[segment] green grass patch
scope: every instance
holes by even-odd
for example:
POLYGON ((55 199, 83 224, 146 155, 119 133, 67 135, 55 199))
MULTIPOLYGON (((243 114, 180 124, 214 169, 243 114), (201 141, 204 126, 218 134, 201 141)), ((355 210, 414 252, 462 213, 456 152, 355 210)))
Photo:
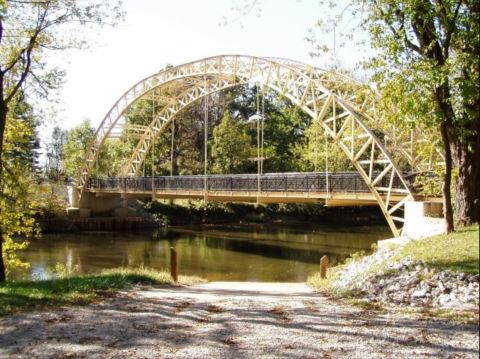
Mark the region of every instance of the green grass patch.
POLYGON ((359 299, 351 299, 346 302, 352 305, 358 307, 364 310, 381 312, 385 314, 386 310, 383 304, 378 302, 373 302, 365 300, 359 299))
POLYGON ((332 280, 330 277, 324 278, 324 279, 320 277, 320 273, 316 273, 311 276, 307 278, 307 284, 314 288, 316 292, 320 292, 327 293, 331 292, 332 288, 331 286, 332 280))
POLYGON ((474 225, 459 229, 459 231, 445 235, 440 235, 409 242, 400 250, 398 259, 411 255, 414 260, 424 261, 430 268, 441 271, 446 270, 475 274, 479 274, 479 225, 474 225))
POLYGON ((479 310, 468 310, 448 309, 444 309, 430 308, 426 307, 416 308, 406 307, 398 310, 399 313, 409 315, 413 315, 417 316, 419 320, 443 320, 452 321, 464 324, 479 324, 479 310))
MULTIPOLYGON (((135 284, 152 285, 175 285, 169 273, 143 268, 136 269, 120 268, 103 271, 99 274, 69 277, 49 280, 35 281, 9 282, 0 285, 0 315, 5 315, 20 311, 35 309, 47 306, 78 305, 91 303, 97 298, 117 290, 126 289, 135 284)), ((188 285, 205 281, 197 277, 179 276, 179 283, 188 285)))

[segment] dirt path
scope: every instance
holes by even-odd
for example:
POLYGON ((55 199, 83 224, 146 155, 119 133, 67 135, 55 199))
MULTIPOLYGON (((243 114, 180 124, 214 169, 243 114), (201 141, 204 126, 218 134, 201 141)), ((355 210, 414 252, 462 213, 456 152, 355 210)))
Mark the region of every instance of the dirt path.
POLYGON ((304 284, 238 283, 214 282, 197 286, 178 288, 151 288, 130 292, 124 292, 95 304, 83 307, 75 307, 21 314, 0 318, 0 358, 252 358, 477 358, 479 350, 478 326, 439 321, 420 321, 398 315, 380 314, 337 303, 314 293, 304 284))

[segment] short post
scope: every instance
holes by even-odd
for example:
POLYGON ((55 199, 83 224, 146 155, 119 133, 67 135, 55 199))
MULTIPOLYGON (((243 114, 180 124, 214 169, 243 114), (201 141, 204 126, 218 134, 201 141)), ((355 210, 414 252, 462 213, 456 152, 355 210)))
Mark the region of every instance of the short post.
POLYGON ((329 261, 328 256, 325 255, 321 257, 320 262, 320 277, 323 279, 325 279, 327 274, 328 264, 329 266, 329 261))
POLYGON ((170 248, 171 262, 171 277, 172 277, 174 282, 177 282, 178 280, 178 269, 177 254, 176 250, 172 247, 170 248))

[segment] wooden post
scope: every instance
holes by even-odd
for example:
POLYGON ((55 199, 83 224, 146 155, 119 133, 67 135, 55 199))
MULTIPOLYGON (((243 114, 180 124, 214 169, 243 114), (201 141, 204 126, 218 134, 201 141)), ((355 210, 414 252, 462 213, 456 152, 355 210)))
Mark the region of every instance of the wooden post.
POLYGON ((321 257, 320 262, 320 277, 323 279, 325 279, 327 274, 328 264, 329 266, 329 260, 327 256, 325 255, 321 257))
POLYGON ((171 277, 172 277, 174 282, 177 282, 178 280, 178 269, 177 254, 176 250, 172 247, 170 248, 171 260, 171 277))

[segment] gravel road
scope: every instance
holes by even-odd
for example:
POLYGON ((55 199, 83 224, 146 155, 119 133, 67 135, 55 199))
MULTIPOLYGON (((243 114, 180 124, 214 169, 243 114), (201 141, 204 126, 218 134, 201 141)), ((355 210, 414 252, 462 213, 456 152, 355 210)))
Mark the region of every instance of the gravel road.
POLYGON ((478 358, 479 350, 478 325, 465 325, 443 321, 425 321, 398 314, 381 314, 346 305, 316 294, 305 284, 213 282, 189 287, 139 288, 133 291, 121 292, 94 304, 82 307, 68 307, 13 315, 0 318, 0 358, 240 358, 454 358, 478 358))

